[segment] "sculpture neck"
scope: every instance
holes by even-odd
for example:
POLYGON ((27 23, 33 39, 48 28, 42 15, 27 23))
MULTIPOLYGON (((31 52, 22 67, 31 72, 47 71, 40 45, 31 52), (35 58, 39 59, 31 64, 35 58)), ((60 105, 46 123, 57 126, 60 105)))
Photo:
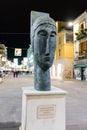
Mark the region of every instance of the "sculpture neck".
POLYGON ((36 90, 41 91, 50 91, 51 87, 50 86, 50 70, 48 69, 47 71, 43 71, 35 62, 34 66, 35 64, 34 69, 34 73, 35 71, 34 76, 34 86, 36 90))

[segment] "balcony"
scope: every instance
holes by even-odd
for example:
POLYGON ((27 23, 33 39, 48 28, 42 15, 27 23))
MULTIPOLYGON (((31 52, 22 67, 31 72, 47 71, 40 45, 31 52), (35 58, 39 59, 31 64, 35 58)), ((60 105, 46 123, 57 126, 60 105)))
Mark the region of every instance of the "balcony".
POLYGON ((84 34, 77 35, 76 39, 79 40, 80 40, 87 37, 87 34, 83 33, 84 34))
POLYGON ((87 50, 83 50, 85 51, 79 52, 79 54, 74 60, 74 64, 77 65, 83 65, 81 64, 86 65, 87 65, 87 50))
POLYGON ((79 32, 75 33, 76 37, 76 40, 80 40, 87 37, 87 29, 81 29, 79 32))
POLYGON ((84 59, 86 58, 87 60, 87 50, 83 50, 80 52, 74 52, 79 55, 74 59, 77 60, 85 58, 84 59))

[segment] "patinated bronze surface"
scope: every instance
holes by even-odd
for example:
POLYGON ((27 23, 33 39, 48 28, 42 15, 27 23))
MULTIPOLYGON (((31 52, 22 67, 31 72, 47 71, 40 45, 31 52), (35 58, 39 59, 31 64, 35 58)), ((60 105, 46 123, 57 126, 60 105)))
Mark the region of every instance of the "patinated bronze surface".
POLYGON ((32 35, 31 33, 32 41, 32 46, 34 58, 34 86, 36 90, 43 91, 47 91, 51 90, 50 73, 49 67, 50 68, 52 66, 54 58, 56 45, 56 26, 55 22, 52 18, 48 17, 38 17, 34 23, 32 27, 32 35))

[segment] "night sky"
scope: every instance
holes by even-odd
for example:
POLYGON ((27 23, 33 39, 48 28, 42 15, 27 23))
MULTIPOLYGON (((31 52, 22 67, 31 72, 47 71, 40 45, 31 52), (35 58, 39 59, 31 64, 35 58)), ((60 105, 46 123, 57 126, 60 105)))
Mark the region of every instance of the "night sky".
MULTIPOLYGON (((19 47, 17 48, 22 48, 25 50, 29 47, 30 41, 30 12, 32 11, 36 11, 49 13, 51 17, 55 20, 61 20, 65 21, 69 20, 73 20, 77 17, 87 9, 87 0, 62 0, 58 1, 52 0, 48 1, 50 0, 0 0, 0 42, 4 43, 8 48, 9 50, 19 47)), ((11 51, 9 51, 9 57, 13 56, 12 55, 11 51)))

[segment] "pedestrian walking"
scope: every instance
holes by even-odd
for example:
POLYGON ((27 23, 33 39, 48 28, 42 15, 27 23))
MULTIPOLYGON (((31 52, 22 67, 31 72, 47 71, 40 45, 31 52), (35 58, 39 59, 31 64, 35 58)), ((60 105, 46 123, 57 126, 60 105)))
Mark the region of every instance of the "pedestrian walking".
POLYGON ((19 71, 16 71, 16 77, 18 77, 19 73, 19 71))
POLYGON ((16 76, 16 71, 14 71, 16 70, 12 71, 14 79, 16 76))

